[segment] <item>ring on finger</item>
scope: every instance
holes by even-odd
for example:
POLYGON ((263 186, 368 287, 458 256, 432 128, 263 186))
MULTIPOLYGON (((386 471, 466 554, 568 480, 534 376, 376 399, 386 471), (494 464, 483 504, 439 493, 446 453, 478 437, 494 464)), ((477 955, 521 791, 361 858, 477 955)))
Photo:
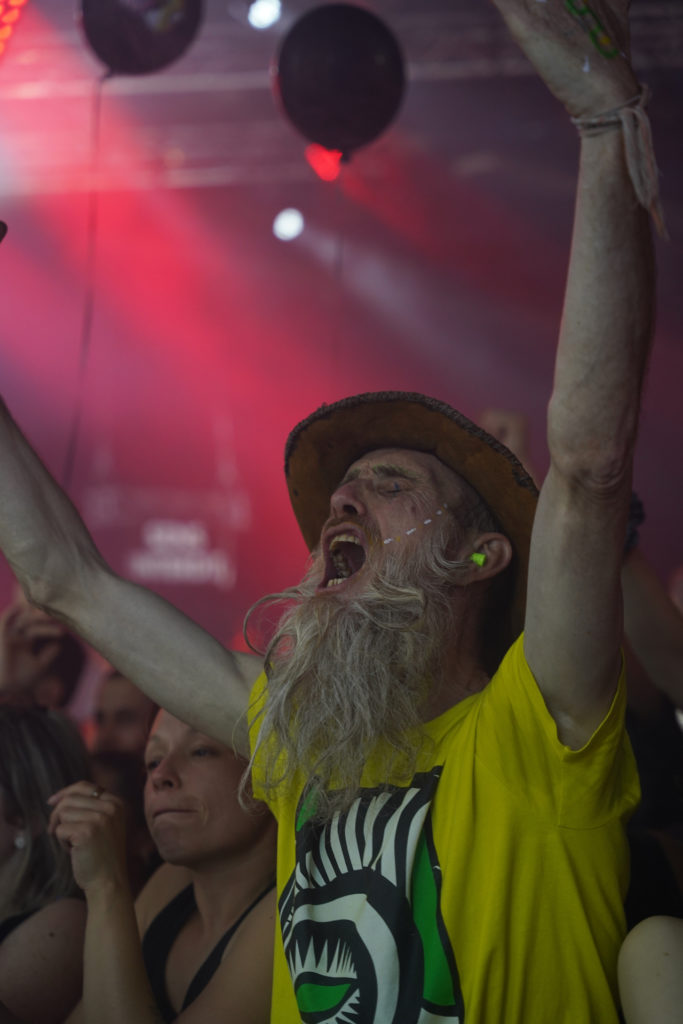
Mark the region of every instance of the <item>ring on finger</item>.
POLYGON ((99 786, 95 786, 91 792, 91 797, 98 800, 104 791, 103 788, 99 786))

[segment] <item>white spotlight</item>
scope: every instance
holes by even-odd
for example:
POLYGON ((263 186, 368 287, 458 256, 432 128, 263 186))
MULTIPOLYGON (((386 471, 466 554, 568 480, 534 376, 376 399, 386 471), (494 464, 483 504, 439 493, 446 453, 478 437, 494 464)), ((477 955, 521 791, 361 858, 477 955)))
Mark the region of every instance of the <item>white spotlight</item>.
POLYGON ((304 226, 304 219, 302 214, 297 210, 293 208, 288 208, 281 211, 276 217, 273 223, 273 232, 277 238, 283 241, 289 241, 295 239, 302 233, 304 226))
POLYGON ((281 14, 281 4, 280 0, 257 0, 250 4, 247 17, 251 26, 256 29, 264 29, 269 27, 276 23, 280 18, 281 14))

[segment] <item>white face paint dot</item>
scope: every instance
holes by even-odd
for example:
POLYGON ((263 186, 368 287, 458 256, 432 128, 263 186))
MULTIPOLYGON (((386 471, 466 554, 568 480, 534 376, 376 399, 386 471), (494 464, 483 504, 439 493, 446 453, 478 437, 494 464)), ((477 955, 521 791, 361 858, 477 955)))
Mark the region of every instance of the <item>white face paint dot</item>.
POLYGON ((394 538, 386 538, 383 543, 386 545, 392 543, 394 538))
POLYGON ((414 533, 416 532, 416 528, 412 528, 406 532, 406 535, 409 536, 414 533))
POLYGON ((423 525, 427 525, 431 523, 432 521, 432 519, 427 519, 423 521, 423 525))

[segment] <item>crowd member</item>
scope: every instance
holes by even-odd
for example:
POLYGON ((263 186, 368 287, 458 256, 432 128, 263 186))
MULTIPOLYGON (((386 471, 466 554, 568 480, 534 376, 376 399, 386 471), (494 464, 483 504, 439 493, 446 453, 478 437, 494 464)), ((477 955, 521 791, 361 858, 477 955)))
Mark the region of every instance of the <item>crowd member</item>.
POLYGON ((675 708, 683 709, 683 615, 660 581, 657 575, 635 545, 624 561, 622 580, 624 599, 625 630, 630 644, 649 678, 668 699, 675 708))
POLYGON ((73 878, 69 856, 56 839, 48 833, 49 807, 47 801, 57 786, 66 786, 89 775, 88 755, 74 725, 54 711, 4 704, 0 706, 0 1003, 8 1019, 33 1024, 61 1024, 80 997, 86 908, 73 878))
POLYGON ((85 665, 85 653, 82 645, 74 635, 66 630, 64 625, 29 604, 22 598, 13 602, 0 617, 0 692, 5 696, 52 709, 64 709, 73 697, 85 665))
POLYGON ((631 844, 632 882, 627 903, 627 920, 630 928, 652 914, 683 916, 683 738, 675 710, 683 704, 683 617, 652 568, 637 547, 632 546, 625 558, 622 571, 629 692, 627 727, 640 773, 643 800, 628 827, 631 844))
POLYGON ((582 130, 574 234, 548 423, 550 466, 536 506, 534 484, 504 447, 441 401, 398 393, 360 396, 323 408, 294 430, 287 445, 286 469, 293 508, 315 557, 305 582, 283 596, 290 606, 264 659, 229 652, 160 598, 115 576, 102 560, 70 502, 57 488, 7 413, 0 422, 1 544, 34 603, 69 622, 153 698, 203 732, 246 749, 245 711, 251 702, 253 791, 268 801, 278 820, 278 909, 273 991, 273 1021, 524 1021, 617 1020, 616 956, 625 932, 623 900, 627 879, 627 849, 622 823, 639 797, 635 766, 623 729, 625 694, 620 670, 621 608, 619 585, 640 394, 651 332, 653 264, 646 204, 657 215, 643 93, 628 63, 628 32, 622 0, 595 0, 591 10, 615 44, 609 60, 600 54, 591 28, 571 4, 495 0, 524 52, 582 130))
POLYGON ((238 786, 246 763, 226 747, 161 710, 156 720, 146 748, 145 810, 149 829, 165 863, 153 876, 134 905, 126 875, 125 820, 121 800, 82 781, 53 795, 52 831, 71 852, 74 874, 85 893, 88 910, 83 1003, 72 1019, 86 1024, 180 1022, 216 1022, 230 1019, 245 1024, 267 1024, 270 1010, 270 984, 275 912, 274 888, 276 837, 275 821, 263 806, 245 810, 238 801, 238 786))
POLYGON ((92 740, 92 749, 97 753, 117 751, 142 756, 151 724, 158 709, 157 705, 129 680, 116 669, 112 669, 102 678, 96 692, 93 717, 94 729, 92 740))

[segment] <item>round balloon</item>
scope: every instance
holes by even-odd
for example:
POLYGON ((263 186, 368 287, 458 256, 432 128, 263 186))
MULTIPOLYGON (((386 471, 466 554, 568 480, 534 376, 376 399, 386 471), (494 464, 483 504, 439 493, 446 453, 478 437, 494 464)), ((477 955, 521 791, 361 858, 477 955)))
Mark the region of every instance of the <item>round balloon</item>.
POLYGON ((286 114, 298 130, 308 139, 328 149, 339 150, 347 157, 354 150, 378 137, 394 117, 400 105, 405 85, 404 61, 396 39, 384 23, 371 12, 351 4, 333 3, 309 11, 296 22, 285 37, 277 55, 274 81, 276 93, 286 114))
POLYGON ((202 17, 202 0, 81 0, 81 20, 88 43, 99 58, 113 73, 142 74, 158 71, 175 61, 186 51, 197 33, 202 17))

